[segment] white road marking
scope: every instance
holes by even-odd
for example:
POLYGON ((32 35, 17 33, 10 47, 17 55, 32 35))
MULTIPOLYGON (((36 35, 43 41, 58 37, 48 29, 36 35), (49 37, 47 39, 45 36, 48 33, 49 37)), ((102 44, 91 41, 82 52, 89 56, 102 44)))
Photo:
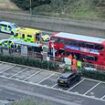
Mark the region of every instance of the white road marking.
POLYGON ((58 85, 56 84, 58 83, 54 84, 54 85, 50 87, 53 88, 58 85))
POLYGON ((51 85, 51 88, 55 88, 53 87, 57 86, 57 81, 59 78, 59 76, 56 80, 56 85, 55 83, 52 87, 51 85))
POLYGON ((19 74, 20 73, 24 72, 27 68, 22 69, 24 70, 18 72, 8 78, 11 78, 19 74))
POLYGON ((14 68, 12 67, 16 67, 12 65, 11 67, 5 68, 5 70, 0 72, 1 73, 8 71, 8 70, 14 68))
POLYGON ((78 85, 86 79, 84 77, 82 80, 77 83, 73 86, 68 89, 67 91, 69 91, 76 87, 78 85))
POLYGON ((39 84, 44 81, 51 77, 56 73, 54 71, 54 73, 50 75, 38 82, 38 84, 39 84))
POLYGON ((105 97, 105 95, 100 98, 100 99, 104 99, 105 97))
POLYGON ((38 71, 24 79, 23 81, 25 81, 31 78, 41 72, 41 71, 42 70, 38 71))
POLYGON ((97 80, 88 78, 84 78, 86 79, 94 82, 98 82, 105 83, 104 81, 97 80))
POLYGON ((85 95, 91 91, 95 88, 101 83, 103 83, 101 81, 95 85, 83 94, 84 95, 85 95))
MULTIPOLYGON (((85 95, 73 92, 60 89, 54 88, 52 88, 48 86, 46 86, 36 83, 29 82, 20 80, 15 80, 19 82, 23 82, 24 83, 38 86, 43 87, 49 89, 53 89, 54 90, 63 92, 69 94, 76 95, 87 98, 96 100, 105 102, 105 100, 98 98, 85 95)), ((10 79, 7 77, 1 77, 9 80, 14 80, 16 79, 10 78, 10 79)))

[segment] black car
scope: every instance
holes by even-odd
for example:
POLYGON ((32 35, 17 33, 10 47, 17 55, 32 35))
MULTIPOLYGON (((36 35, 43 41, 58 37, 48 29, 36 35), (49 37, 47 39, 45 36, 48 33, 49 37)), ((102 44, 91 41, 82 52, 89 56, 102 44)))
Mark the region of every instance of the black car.
POLYGON ((58 86, 62 86, 69 87, 75 83, 79 81, 80 81, 81 77, 81 74, 80 73, 76 73, 66 72, 62 74, 59 78, 57 82, 58 84, 58 86))

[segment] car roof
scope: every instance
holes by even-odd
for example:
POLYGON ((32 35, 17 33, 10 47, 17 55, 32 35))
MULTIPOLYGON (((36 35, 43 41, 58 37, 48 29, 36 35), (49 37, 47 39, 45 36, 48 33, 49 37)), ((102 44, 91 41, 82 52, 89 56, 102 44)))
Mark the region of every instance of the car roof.
POLYGON ((0 21, 0 24, 12 25, 16 24, 14 23, 13 23, 5 21, 0 21))
POLYGON ((61 74, 61 77, 67 78, 71 75, 75 73, 68 72, 64 72, 66 73, 61 74))

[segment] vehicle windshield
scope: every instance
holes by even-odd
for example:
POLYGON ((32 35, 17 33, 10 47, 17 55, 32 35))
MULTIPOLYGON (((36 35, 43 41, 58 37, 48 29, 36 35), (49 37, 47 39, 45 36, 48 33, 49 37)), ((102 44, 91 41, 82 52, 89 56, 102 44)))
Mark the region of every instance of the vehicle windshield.
POLYGON ((15 24, 12 24, 13 29, 14 28, 15 28, 19 27, 15 24))
POLYGON ((65 79, 66 81, 67 77, 61 76, 60 79, 65 79))

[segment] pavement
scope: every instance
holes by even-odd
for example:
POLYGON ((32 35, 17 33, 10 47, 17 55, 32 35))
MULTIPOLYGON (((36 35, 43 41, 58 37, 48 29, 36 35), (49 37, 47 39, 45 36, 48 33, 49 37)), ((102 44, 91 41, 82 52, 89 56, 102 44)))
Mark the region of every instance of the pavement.
POLYGON ((93 105, 104 105, 105 103, 105 82, 100 81, 87 78, 82 78, 81 81, 68 88, 59 87, 57 84, 57 79, 61 74, 57 72, 44 70, 43 69, 35 68, 8 63, 2 62, 0 64, 0 93, 2 96, 0 95, 0 99, 5 100, 16 100, 23 99, 29 97, 36 97, 40 99, 48 100, 55 103, 54 105, 58 104, 56 105, 88 105, 86 104, 93 105))

